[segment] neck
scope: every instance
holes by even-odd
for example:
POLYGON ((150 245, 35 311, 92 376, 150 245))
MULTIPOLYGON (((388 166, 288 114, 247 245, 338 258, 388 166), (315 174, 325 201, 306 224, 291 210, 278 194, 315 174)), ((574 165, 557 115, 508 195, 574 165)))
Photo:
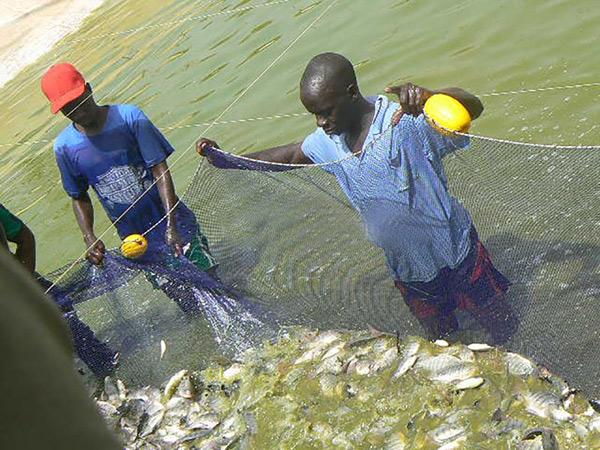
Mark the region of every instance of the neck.
POLYGON ((78 123, 74 123, 75 127, 80 131, 88 135, 92 135, 97 134, 102 131, 103 128, 106 121, 108 109, 106 106, 102 106, 94 105, 92 116, 92 120, 89 125, 84 126, 78 123))
POLYGON ((374 110, 374 106, 363 97, 361 96, 356 107, 356 114, 354 122, 350 130, 349 134, 354 136, 358 136, 364 132, 364 131, 369 129, 372 121, 374 110))
POLYGON ((369 102, 363 97, 361 96, 356 107, 356 117, 352 126, 349 130, 346 136, 346 143, 353 153, 357 153, 361 151, 373 119, 374 109, 374 105, 369 102))

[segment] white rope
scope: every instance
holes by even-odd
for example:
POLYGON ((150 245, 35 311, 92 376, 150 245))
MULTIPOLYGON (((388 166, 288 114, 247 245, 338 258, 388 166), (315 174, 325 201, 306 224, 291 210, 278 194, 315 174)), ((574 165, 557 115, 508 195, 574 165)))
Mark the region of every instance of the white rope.
MULTIPOLYGON (((219 125, 252 122, 272 120, 284 118, 294 118, 312 115, 307 112, 297 112, 299 113, 280 114, 258 117, 254 117, 212 122, 207 122, 161 127, 162 129, 169 130, 191 128, 213 125, 219 125)), ((549 87, 518 90, 477 94, 478 97, 484 97, 521 94, 526 93, 532 93, 546 91, 583 88, 594 87, 600 87, 600 82, 595 82, 591 83, 585 83, 569 85, 549 87)), ((23 145, 33 145, 41 143, 51 143, 53 140, 43 139, 38 140, 24 141, 19 141, 4 143, 0 143, 0 147, 23 145)), ((109 94, 104 95, 102 98, 107 98, 116 88, 116 87, 111 90, 109 94)), ((117 84, 119 85, 123 83, 123 79, 117 84)), ((536 144, 527 144, 530 145, 538 145, 536 144)))
MULTIPOLYGON (((164 130, 169 130, 192 128, 213 125, 220 125, 244 123, 253 122, 273 120, 285 118, 294 118, 310 116, 311 114, 307 112, 297 112, 299 113, 278 114, 266 116, 236 119, 221 121, 196 123, 163 127, 159 127, 164 130)), ((45 144, 52 143, 54 140, 44 139, 39 140, 25 141, 18 141, 6 143, 0 143, 0 147, 22 145, 33 145, 41 143, 45 144)), ((103 98, 107 97, 106 94, 103 98)))
MULTIPOLYGON (((303 37, 306 32, 316 24, 335 4, 339 0, 333 0, 325 10, 315 19, 284 49, 280 55, 273 60, 253 82, 248 85, 234 101, 213 120, 203 131, 199 137, 205 134, 218 122, 220 118, 224 116, 271 68, 288 52, 291 47, 303 37)), ((144 235, 150 232, 160 224, 177 206, 180 202, 179 199, 164 216, 155 224, 143 233, 144 235)), ((194 141, 191 145, 186 148, 175 160, 171 166, 172 167, 192 148, 193 148, 196 142, 194 141)), ((157 179, 153 184, 156 183, 157 179)), ((132 204, 130 208, 134 205, 132 204)))
MULTIPOLYGON (((107 98, 112 94, 127 81, 137 75, 135 70, 129 70, 130 76, 124 76, 120 78, 118 82, 103 95, 98 97, 98 102, 100 102, 107 98)), ((11 143, 0 143, 0 147, 22 145, 48 144, 52 142, 52 140, 44 139, 33 141, 19 141, 11 143)), ((19 174, 23 174, 24 169, 33 167, 34 159, 32 159, 29 165, 24 165, 21 169, 16 171, 7 179, 2 181, 3 186, 7 184, 19 174)), ((85 101, 94 96, 94 93, 92 92, 78 103, 68 115, 65 115, 67 118, 81 106, 85 101)), ((144 60, 140 60, 134 67, 136 70, 144 60)), ((77 66, 84 59, 80 59, 72 65, 77 66)), ((45 130, 45 134, 51 129, 52 125, 45 130)), ((11 186, 17 186, 17 183, 12 183, 11 186)))
POLYGON ((224 15, 247 11, 259 8, 272 6, 289 2, 291 0, 278 0, 260 4, 241 7, 230 10, 217 12, 218 13, 210 13, 198 16, 194 16, 174 21, 164 22, 126 30, 98 35, 87 38, 78 39, 69 41, 69 43, 75 43, 89 41, 108 37, 126 35, 154 28, 158 28, 166 26, 176 25, 185 22, 204 19, 224 15))
POLYGON ((593 82, 589 83, 583 83, 579 84, 558 86, 537 88, 517 90, 510 91, 496 92, 487 93, 478 95, 480 97, 500 96, 507 95, 522 94, 529 93, 533 93, 556 90, 575 89, 581 88, 596 87, 600 86, 600 82, 593 82))
MULTIPOLYGON (((203 135, 244 96, 292 47, 298 41, 336 4, 338 0, 333 0, 322 13, 307 26, 258 76, 232 101, 202 133, 203 135)), ((85 250, 51 285, 45 292, 49 293, 53 287, 63 279, 87 254, 110 230, 114 224, 118 223, 157 183, 166 174, 163 174, 154 180, 151 184, 114 222, 103 232, 97 237, 96 241, 85 250)), ((167 217, 169 216, 174 209, 180 202, 179 199, 155 225, 144 232, 144 235, 150 232, 157 226, 167 217)), ((171 165, 172 168, 195 144, 195 140, 191 145, 181 152, 171 165)))
POLYGON ((261 121, 272 120, 284 118, 293 118, 310 116, 311 114, 307 112, 302 112, 300 113, 294 113, 274 115, 260 117, 237 119, 229 120, 225 121, 209 122, 182 125, 165 127, 164 129, 167 130, 189 128, 212 125, 236 124, 241 123, 261 121))
POLYGON ((470 138, 485 140, 490 142, 517 145, 537 148, 558 149, 587 149, 600 150, 600 145, 568 145, 546 144, 541 144, 518 141, 515 141, 484 136, 466 133, 456 132, 457 135, 466 136, 470 138))

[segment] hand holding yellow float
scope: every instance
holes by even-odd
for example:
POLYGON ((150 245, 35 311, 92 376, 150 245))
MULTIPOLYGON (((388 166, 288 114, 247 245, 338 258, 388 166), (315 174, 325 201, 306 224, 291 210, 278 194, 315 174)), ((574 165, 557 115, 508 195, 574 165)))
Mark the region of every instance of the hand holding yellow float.
POLYGON ((142 256, 146 253, 148 247, 148 243, 146 238, 142 235, 138 234, 133 234, 126 237, 123 241, 120 248, 121 252, 123 256, 129 259, 136 259, 142 256))
POLYGON ((471 117, 468 111, 459 101, 448 95, 444 94, 434 94, 425 103, 423 110, 428 121, 432 126, 442 133, 447 134, 454 132, 467 132, 471 123, 471 117))

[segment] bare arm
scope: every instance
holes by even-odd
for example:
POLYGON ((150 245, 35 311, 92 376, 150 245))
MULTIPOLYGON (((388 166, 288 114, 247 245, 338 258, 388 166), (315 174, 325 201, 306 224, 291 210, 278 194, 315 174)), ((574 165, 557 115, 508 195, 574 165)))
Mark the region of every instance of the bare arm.
POLYGON ((88 260, 94 264, 100 265, 104 257, 105 249, 104 243, 96 238, 93 228, 94 220, 94 215, 93 206, 89 195, 86 193, 72 200, 72 204, 74 213, 80 229, 83 235, 84 242, 89 250, 87 256, 88 260))
POLYGON ((456 87, 449 87, 451 88, 446 88, 435 91, 432 93, 442 93, 451 96, 457 100, 469 111, 470 115, 473 120, 477 118, 483 113, 484 107, 482 103, 479 98, 472 94, 460 88, 456 87))
POLYGON ((24 224, 21 230, 14 240, 14 242, 17 246, 15 254, 17 258, 26 268, 29 272, 33 273, 35 270, 36 262, 36 258, 35 237, 31 230, 24 224))
MULTIPOLYGON (((244 156, 255 160, 279 163, 288 164, 313 164, 313 161, 306 156, 302 150, 301 143, 294 143, 275 147, 252 153, 244 156)), ((197 143, 197 151, 200 155, 205 156, 204 149, 208 146, 220 148, 216 142, 206 138, 201 138, 197 143)), ((209 159, 210 164, 215 164, 210 157, 209 159)))
POLYGON ((482 102, 474 95, 460 88, 454 87, 432 90, 409 83, 401 85, 388 87, 384 90, 388 93, 392 93, 397 95, 401 106, 394 116, 393 121, 394 125, 398 122, 403 114, 407 114, 417 116, 422 113, 426 101, 433 95, 437 93, 442 93, 451 96, 460 102, 468 111, 473 120, 480 116, 484 108, 482 102))
POLYGON ((301 148, 301 143, 294 143, 275 147, 245 155, 249 158, 257 160, 279 163, 290 164, 311 164, 313 163, 304 153, 301 148))
POLYGON ((171 174, 166 161, 164 161, 151 168, 152 174, 156 182, 159 193, 167 219, 167 230, 165 239, 168 244, 173 247, 177 255, 182 254, 182 246, 177 233, 175 213, 174 210, 178 200, 171 174))

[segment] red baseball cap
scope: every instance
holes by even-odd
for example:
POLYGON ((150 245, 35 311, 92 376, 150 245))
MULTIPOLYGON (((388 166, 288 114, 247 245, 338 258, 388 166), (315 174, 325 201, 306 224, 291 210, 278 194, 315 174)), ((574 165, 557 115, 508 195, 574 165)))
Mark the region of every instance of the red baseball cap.
POLYGON ((41 87, 43 92, 51 103, 51 112, 55 114, 68 103, 76 99, 84 93, 86 86, 86 82, 82 75, 72 64, 66 63, 60 63, 50 67, 43 76, 41 80, 41 87))

